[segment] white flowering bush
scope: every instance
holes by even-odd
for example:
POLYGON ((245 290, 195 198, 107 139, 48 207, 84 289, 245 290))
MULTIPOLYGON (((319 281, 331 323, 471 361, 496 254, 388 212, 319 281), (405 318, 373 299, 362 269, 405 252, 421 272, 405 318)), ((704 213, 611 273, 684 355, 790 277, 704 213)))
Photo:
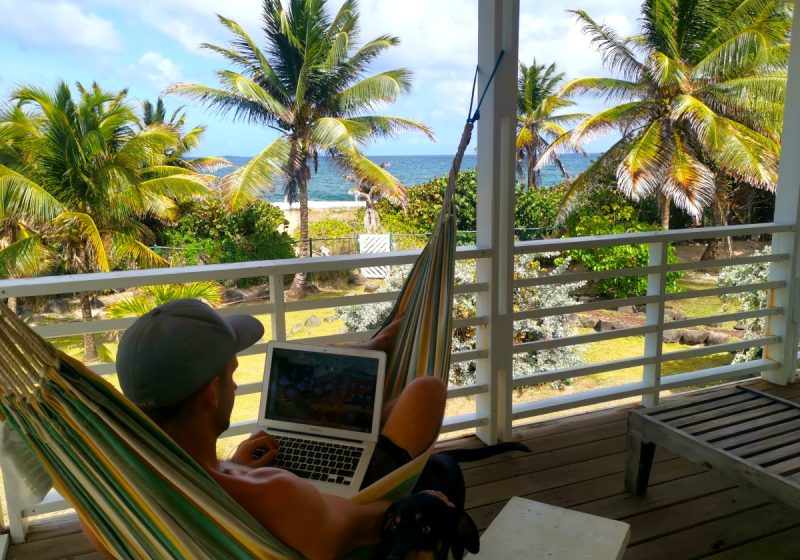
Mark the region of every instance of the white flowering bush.
MULTIPOLYGON (((718 286, 723 287, 761 283, 767 281, 770 269, 770 262, 740 265, 723 268, 720 273, 717 280, 718 286)), ((766 290, 756 290, 741 293, 721 295, 720 299, 727 305, 745 311, 764 308, 767 303, 768 294, 766 290)), ((745 337, 763 334, 765 323, 763 318, 756 318, 746 322, 745 337)), ((762 347, 752 347, 742 351, 738 352, 734 358, 733 363, 739 363, 760 357, 762 347)), ((766 255, 771 254, 771 248, 767 246, 764 250, 753 253, 754 256, 766 255)))
MULTIPOLYGON (((516 377, 578 365, 582 363, 582 351, 575 347, 567 347, 514 355, 514 376, 516 377)), ((520 343, 572 336, 577 334, 577 322, 566 316, 554 316, 514 322, 514 343, 520 343)), ((578 302, 569 294, 583 283, 551 285, 541 289, 536 287, 515 289, 514 294, 514 309, 520 311, 573 305, 578 302)), ((336 309, 336 316, 344 321, 346 327, 350 332, 379 328, 391 309, 391 303, 380 303, 344 307, 336 309)), ((475 382, 476 365, 474 361, 452 363, 450 373, 450 381, 458 386, 475 382)), ((533 257, 525 255, 515 259, 515 277, 520 278, 536 277, 547 273, 533 257)), ((457 294, 454 299, 453 319, 474 317, 476 313, 476 294, 457 294)), ((476 340, 475 327, 455 329, 451 348, 455 352, 475 349, 476 340)), ((380 290, 384 292, 399 290, 411 266, 399 266, 390 268, 390 273, 380 290)), ((455 272, 456 285, 475 282, 474 262, 457 261, 455 272)), ((561 274, 570 263, 566 260, 553 270, 552 275, 561 274)))

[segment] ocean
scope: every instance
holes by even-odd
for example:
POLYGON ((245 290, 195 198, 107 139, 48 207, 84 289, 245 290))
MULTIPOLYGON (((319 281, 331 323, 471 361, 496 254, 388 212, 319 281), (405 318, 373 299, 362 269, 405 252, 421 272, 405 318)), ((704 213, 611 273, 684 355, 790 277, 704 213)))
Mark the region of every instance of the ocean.
MULTIPOLYGON (((399 179, 402 184, 408 187, 426 182, 435 177, 446 176, 452 164, 452 155, 407 155, 403 156, 375 156, 369 158, 378 164, 387 163, 389 172, 399 179)), ((348 192, 354 186, 345 180, 343 172, 326 158, 320 158, 318 173, 312 175, 309 185, 309 200, 318 201, 352 201, 355 197, 348 192)), ((564 154, 562 160, 568 173, 573 176, 585 170, 599 154, 592 154, 585 156, 578 154, 564 154)), ((554 165, 542 170, 542 186, 551 186, 563 181, 560 172, 554 165)), ((250 158, 238 156, 224 156, 236 167, 219 170, 215 174, 221 177, 247 162, 250 158)), ((462 163, 462 170, 471 169, 476 166, 477 157, 473 154, 465 154, 462 163)), ((271 202, 283 202, 282 192, 277 189, 265 198, 271 202)), ((519 175, 519 180, 524 180, 524 175, 519 175)))

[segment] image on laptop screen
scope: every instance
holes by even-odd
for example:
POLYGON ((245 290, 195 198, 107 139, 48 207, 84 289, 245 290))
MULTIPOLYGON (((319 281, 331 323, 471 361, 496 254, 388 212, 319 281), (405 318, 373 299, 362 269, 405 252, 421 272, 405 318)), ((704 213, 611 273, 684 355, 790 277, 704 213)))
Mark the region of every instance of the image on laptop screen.
POLYGON ((379 362, 376 358, 281 348, 273 348, 265 415, 265 419, 326 427, 367 433, 371 432, 379 362))

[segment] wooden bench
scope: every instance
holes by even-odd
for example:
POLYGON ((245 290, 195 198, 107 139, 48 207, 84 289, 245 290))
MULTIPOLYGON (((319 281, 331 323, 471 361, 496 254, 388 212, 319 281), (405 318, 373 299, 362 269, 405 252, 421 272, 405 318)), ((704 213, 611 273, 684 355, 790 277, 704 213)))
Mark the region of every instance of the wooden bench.
POLYGON ((645 409, 631 411, 628 418, 628 453, 625 484, 628 491, 639 496, 646 493, 655 446, 661 446, 695 463, 717 471, 738 483, 756 488, 776 502, 800 510, 800 404, 742 386, 736 386, 698 399, 669 399, 668 403, 645 409))
POLYGON ((630 535, 630 526, 625 523, 513 496, 493 521, 481 537, 481 552, 476 555, 469 555, 469 560, 517 560, 523 558, 561 560, 621 560, 630 535))

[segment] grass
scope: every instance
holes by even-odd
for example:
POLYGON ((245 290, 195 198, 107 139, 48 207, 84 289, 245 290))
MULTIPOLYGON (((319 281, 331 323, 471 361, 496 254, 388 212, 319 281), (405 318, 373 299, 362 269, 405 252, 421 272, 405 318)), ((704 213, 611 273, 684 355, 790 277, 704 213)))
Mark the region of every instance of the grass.
MULTIPOLYGON (((579 393, 599 388, 636 382, 642 380, 642 367, 636 367, 611 371, 573 379, 567 386, 557 387, 547 384, 530 387, 515 392, 513 402, 525 402, 556 397, 571 393, 579 393)), ((324 336, 338 334, 344 326, 343 322, 335 318, 335 310, 331 308, 286 313, 287 334, 289 339, 324 336), (319 325, 305 326, 306 321, 313 315, 321 321, 319 325)), ((644 337, 626 337, 584 345, 582 350, 584 359, 587 364, 642 356, 644 349, 644 337)), ((702 357, 665 362, 661 368, 664 376, 723 365, 730 363, 733 355, 729 353, 717 353, 702 357)), ((699 317, 717 314, 722 310, 722 302, 717 296, 678 301, 670 304, 674 308, 683 310, 689 317, 699 317)), ((261 382, 264 368, 264 354, 240 357, 235 379, 238 385, 261 382)), ((238 397, 232 418, 233 423, 251 420, 257 416, 260 397, 258 393, 238 397)), ((709 274, 685 274, 680 283, 685 290, 700 290, 715 287, 715 281, 709 274)), ((464 397, 448 401, 447 416, 475 412, 475 397, 464 397)), ((361 287, 342 286, 323 290, 319 293, 309 295, 307 299, 321 299, 364 293, 361 287)), ((77 358, 82 359, 83 336, 74 336, 54 340, 55 344, 77 358)), ((118 343, 114 340, 102 340, 98 337, 101 361, 113 361, 118 343)), ((271 320, 269 314, 255 315, 265 325, 265 340, 271 339, 271 320)), ((238 437, 221 442, 221 453, 226 453, 242 438, 238 437)), ((665 344, 664 353, 690 348, 680 344, 665 344)), ((116 375, 109 375, 107 379, 117 387, 116 375)), ((580 329, 583 333, 592 331, 588 329, 580 329)))

